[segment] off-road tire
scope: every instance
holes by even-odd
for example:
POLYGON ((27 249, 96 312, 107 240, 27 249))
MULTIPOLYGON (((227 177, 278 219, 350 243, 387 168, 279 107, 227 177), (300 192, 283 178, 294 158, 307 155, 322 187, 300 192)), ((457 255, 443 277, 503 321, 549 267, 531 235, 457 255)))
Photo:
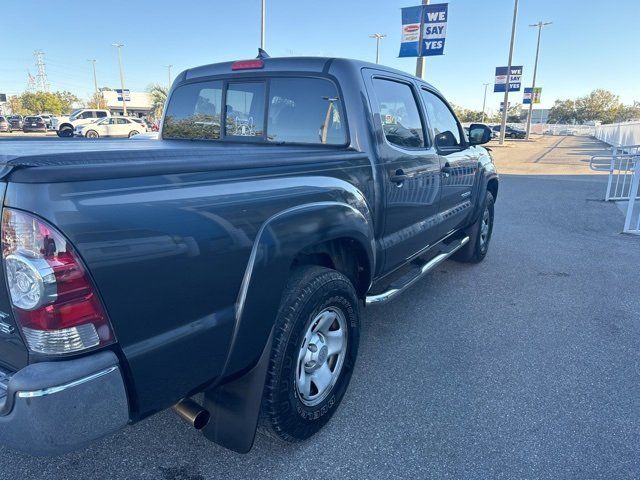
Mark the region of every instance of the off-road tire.
POLYGON ((334 270, 317 266, 300 266, 292 272, 284 291, 275 326, 272 351, 265 384, 258 431, 273 438, 290 442, 297 442, 309 438, 328 422, 343 398, 351 377, 359 345, 359 305, 355 289, 346 276, 334 270), (304 341, 304 336, 316 315, 327 308, 338 309, 344 314, 347 326, 347 348, 342 367, 335 382, 325 398, 318 405, 310 406, 302 402, 296 386, 296 379, 299 354, 304 341))
POLYGON ((485 259, 489 247, 492 235, 494 219, 494 199, 491 191, 486 191, 484 200, 479 217, 475 223, 467 230, 470 239, 468 243, 454 254, 450 257, 457 261, 469 263, 478 263, 485 259), (482 227, 485 211, 488 212, 489 217, 488 234, 485 240, 482 239, 482 227))

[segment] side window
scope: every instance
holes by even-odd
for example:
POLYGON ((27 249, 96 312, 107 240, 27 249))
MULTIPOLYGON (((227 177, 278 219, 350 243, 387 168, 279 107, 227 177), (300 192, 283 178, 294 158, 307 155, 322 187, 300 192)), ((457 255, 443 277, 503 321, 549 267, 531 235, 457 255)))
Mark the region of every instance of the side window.
POLYGON ((335 85, 327 80, 315 78, 273 78, 270 83, 268 109, 267 141, 282 142, 340 145, 346 143, 346 132, 340 99, 335 85))
POLYGON ((98 112, 96 112, 97 119, 98 118, 103 118, 107 116, 107 113, 102 111, 98 112))
POLYGON ((226 111, 225 134, 231 136, 256 137, 262 137, 264 134, 264 120, 265 86, 265 82, 253 82, 235 83, 228 84, 226 99, 226 111))
POLYGON ((422 88, 421 93, 425 104, 427 116, 431 127, 433 129, 436 146, 442 148, 460 147, 462 143, 461 135, 459 125, 455 117, 447 105, 436 95, 422 88))
POLYGON ((422 123, 412 88, 407 84, 384 79, 373 79, 373 86, 378 102, 379 112, 383 130, 387 141, 400 147, 417 148, 424 147, 425 143, 422 123))
POLYGON ((117 120, 117 124, 122 125, 129 124, 129 121, 127 119, 119 118, 117 120))
POLYGON ((176 89, 172 95, 169 102, 163 128, 163 138, 206 139, 219 139, 221 126, 222 80, 183 85, 176 89))

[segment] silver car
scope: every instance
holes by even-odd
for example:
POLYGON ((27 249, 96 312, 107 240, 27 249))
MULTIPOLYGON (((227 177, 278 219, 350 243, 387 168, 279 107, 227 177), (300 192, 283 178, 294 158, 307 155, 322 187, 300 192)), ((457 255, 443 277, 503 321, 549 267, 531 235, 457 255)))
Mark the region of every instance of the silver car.
POLYGON ((6 117, 2 116, 0 116, 0 132, 6 132, 10 133, 12 132, 12 128, 11 124, 6 117))

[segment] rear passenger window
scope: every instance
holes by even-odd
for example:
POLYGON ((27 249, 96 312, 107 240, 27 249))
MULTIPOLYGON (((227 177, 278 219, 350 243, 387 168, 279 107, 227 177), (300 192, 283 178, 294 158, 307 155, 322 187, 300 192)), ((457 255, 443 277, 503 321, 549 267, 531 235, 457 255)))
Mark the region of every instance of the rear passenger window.
POLYGON ((271 80, 268 108, 267 140, 275 142, 283 142, 342 145, 346 143, 346 132, 340 99, 335 85, 327 80, 315 78, 275 78, 271 80))
POLYGON ((98 111, 100 112, 96 112, 97 119, 98 118, 103 118, 107 116, 107 113, 102 111, 98 111))
POLYGON ((221 126, 222 81, 214 81, 183 85, 175 90, 170 99, 163 125, 163 137, 179 139, 219 139, 221 126))
POLYGON ((373 82, 374 91, 377 98, 381 123, 387 141, 398 146, 408 148, 419 148, 425 146, 423 127, 417 104, 411 87, 407 84, 389 80, 375 78, 373 82))
POLYGON ((454 147, 458 147, 462 145, 460 130, 457 120, 447 105, 436 95, 424 89, 421 92, 426 107, 426 111, 429 123, 434 132, 434 137, 436 146, 441 148, 454 147))
POLYGON ((262 137, 264 134, 264 110, 265 88, 264 82, 248 82, 244 83, 229 83, 226 98, 226 127, 225 134, 229 136, 256 137, 262 137))

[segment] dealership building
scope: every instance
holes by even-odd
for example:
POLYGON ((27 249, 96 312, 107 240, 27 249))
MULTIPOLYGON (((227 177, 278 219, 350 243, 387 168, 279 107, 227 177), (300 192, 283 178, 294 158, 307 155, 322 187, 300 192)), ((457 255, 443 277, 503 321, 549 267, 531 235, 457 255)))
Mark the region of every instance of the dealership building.
MULTIPOLYGON (((128 115, 131 116, 143 117, 148 115, 152 109, 152 103, 150 94, 146 92, 138 92, 130 91, 125 96, 125 101, 128 115)), ((113 90, 111 91, 103 91, 101 92, 107 105, 107 109, 110 110, 113 115, 123 115, 123 105, 121 93, 117 91, 113 90)))

